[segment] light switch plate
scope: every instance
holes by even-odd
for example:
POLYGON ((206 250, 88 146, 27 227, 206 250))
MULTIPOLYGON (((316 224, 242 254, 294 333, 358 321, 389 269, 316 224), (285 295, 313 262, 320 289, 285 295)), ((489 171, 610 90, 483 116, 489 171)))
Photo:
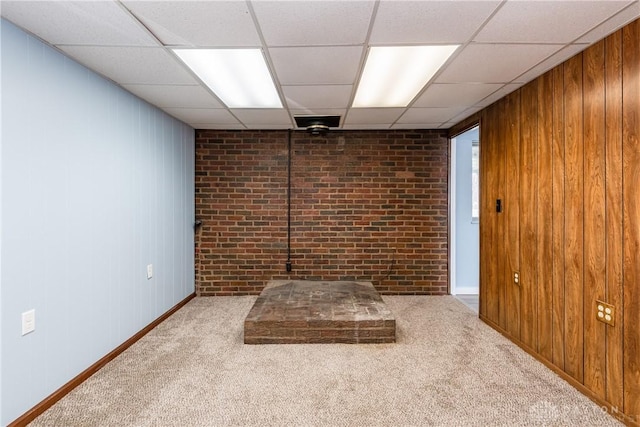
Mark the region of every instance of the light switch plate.
POLYGON ((153 264, 148 264, 147 267, 147 279, 151 279, 153 276, 153 264))
POLYGON ((34 331, 35 329, 35 309, 33 309, 22 313, 22 334, 23 336, 34 331))

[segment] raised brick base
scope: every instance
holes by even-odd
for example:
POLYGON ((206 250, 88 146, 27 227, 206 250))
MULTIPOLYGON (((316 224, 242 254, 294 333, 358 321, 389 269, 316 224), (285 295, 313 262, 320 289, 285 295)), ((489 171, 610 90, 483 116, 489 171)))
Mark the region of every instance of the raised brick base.
POLYGON ((338 343, 395 343, 395 319, 373 286, 370 282, 349 282, 339 281, 327 282, 278 280, 269 282, 258 298, 245 320, 244 329, 244 344, 338 343))

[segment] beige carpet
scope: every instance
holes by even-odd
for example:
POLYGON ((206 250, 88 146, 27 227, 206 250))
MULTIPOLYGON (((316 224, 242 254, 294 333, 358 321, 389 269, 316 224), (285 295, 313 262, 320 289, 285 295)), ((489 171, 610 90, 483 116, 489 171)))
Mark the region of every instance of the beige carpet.
POLYGON ((606 426, 620 424, 541 364, 477 319, 476 314, 454 297, 388 296, 383 298, 396 317, 398 342, 393 344, 243 345, 243 321, 256 297, 196 298, 120 356, 38 418, 32 425, 45 426, 427 426, 508 426, 521 425, 606 426))

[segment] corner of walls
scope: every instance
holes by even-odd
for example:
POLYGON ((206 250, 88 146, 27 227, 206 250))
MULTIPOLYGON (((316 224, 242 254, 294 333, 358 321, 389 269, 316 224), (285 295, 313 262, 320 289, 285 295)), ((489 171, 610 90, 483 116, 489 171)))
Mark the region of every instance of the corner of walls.
MULTIPOLYGON (((3 129, 2 120, 2 77, 2 56, 0 53, 0 307, 2 307, 2 229, 3 231, 2 214, 3 207, 2 200, 2 146, 3 146, 1 129, 3 129)), ((3 350, 2 345, 2 341, 0 338, 0 402, 3 402, 2 383, 2 356, 3 350)), ((2 406, 0 403, 0 422, 1 424, 3 419, 2 412, 2 406)), ((2 331, 2 317, 0 314, 0 331, 2 331)), ((3 24, 3 20, 0 20, 0 31, 3 24)), ((1 30, 0 32, 0 47, 1 45, 1 30)))
POLYGON ((0 302, 1 353, 0 360, 1 426, 10 423, 194 292, 193 233, 194 205, 194 130, 94 73, 3 19, 1 23, 2 96, 0 222, 1 297, 0 302), (20 326, 21 313, 32 308, 36 310, 36 330, 22 337, 20 326), (153 278, 147 279, 146 266, 153 263, 153 278))

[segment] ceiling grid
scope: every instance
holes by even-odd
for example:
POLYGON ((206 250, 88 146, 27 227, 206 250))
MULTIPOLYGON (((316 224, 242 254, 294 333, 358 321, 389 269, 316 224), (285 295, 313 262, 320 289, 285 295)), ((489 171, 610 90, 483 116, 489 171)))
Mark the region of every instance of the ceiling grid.
POLYGON ((640 0, 497 0, 475 1, 449 0, 332 0, 270 1, 266 0, 168 1, 106 0, 100 1, 2 1, 0 11, 2 16, 129 91, 195 128, 206 129, 287 129, 295 126, 294 115, 341 115, 340 129, 367 129, 448 128, 514 90, 640 16, 640 0), (458 49, 405 108, 353 108, 352 104, 370 46, 446 45, 460 44, 458 49), (172 48, 258 48, 262 50, 284 109, 255 109, 229 108, 173 54, 172 48))

